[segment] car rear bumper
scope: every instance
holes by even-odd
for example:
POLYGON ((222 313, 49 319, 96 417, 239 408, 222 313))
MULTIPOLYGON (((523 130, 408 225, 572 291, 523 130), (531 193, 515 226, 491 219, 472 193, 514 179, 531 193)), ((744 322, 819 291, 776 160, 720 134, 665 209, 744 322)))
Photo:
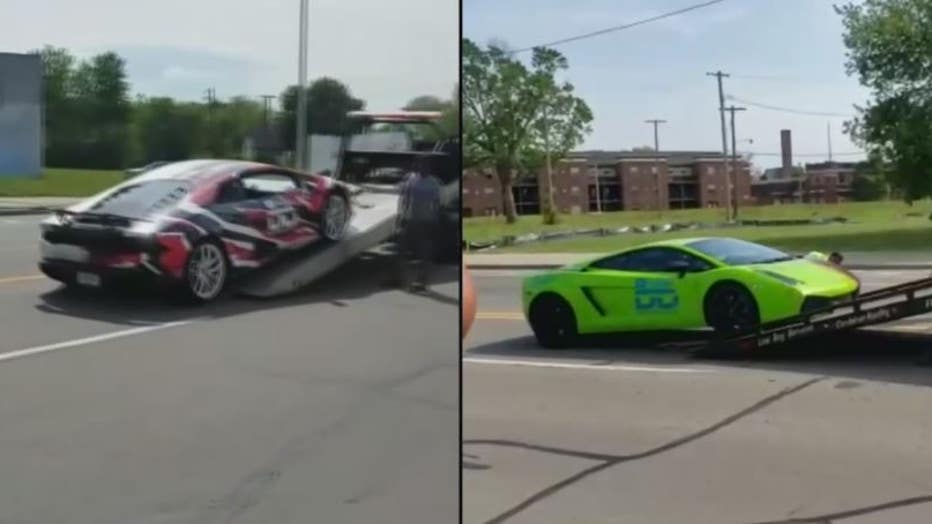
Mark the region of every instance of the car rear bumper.
POLYGON ((39 262, 38 266, 41 272, 50 278, 69 285, 76 285, 89 288, 110 288, 141 287, 154 289, 177 282, 174 278, 156 274, 144 268, 139 267, 125 268, 104 267, 97 265, 62 260, 44 259, 39 262))

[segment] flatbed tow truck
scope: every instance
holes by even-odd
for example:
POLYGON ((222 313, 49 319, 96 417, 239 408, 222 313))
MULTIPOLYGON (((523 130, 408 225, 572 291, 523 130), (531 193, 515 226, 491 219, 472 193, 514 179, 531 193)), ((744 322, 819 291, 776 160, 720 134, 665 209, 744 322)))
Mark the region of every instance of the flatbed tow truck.
POLYGON ((676 345, 697 355, 728 356, 747 354, 777 346, 810 338, 872 326, 932 312, 932 276, 879 289, 859 295, 847 301, 830 305, 778 321, 759 324, 750 329, 724 336, 714 337, 708 340, 676 345))
MULTIPOLYGON (((322 244, 288 257, 252 276, 239 287, 239 294, 256 298, 267 298, 288 294, 306 286, 335 270, 359 255, 385 244, 394 236, 399 196, 398 182, 408 171, 416 155, 430 153, 440 159, 438 170, 442 182, 449 187, 457 180, 458 150, 448 141, 414 143, 412 148, 407 150, 379 147, 378 140, 371 140, 371 135, 379 132, 380 126, 402 127, 412 125, 427 127, 435 126, 442 115, 437 112, 402 111, 393 113, 353 112, 349 117, 356 120, 363 131, 362 135, 346 135, 341 142, 335 177, 353 187, 353 214, 345 237, 339 242, 322 244), (368 144, 365 148, 354 147, 354 138, 362 136, 370 139, 359 141, 368 144), (376 174, 374 183, 372 173, 376 174)), ((455 227, 458 239, 459 222, 458 217, 458 201, 453 201, 445 210, 444 226, 455 227)), ((446 239, 451 237, 451 231, 442 230, 440 237, 446 239)))

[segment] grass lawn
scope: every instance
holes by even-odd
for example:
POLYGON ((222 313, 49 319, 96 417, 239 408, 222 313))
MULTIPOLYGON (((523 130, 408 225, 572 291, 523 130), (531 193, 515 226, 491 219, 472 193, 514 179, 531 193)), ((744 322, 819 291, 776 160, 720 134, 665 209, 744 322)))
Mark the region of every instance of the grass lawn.
MULTIPOLYGON (((742 227, 639 234, 634 233, 614 236, 534 243, 494 251, 499 252, 581 252, 605 252, 660 239, 701 236, 730 236, 759 242, 789 250, 890 251, 932 251, 932 224, 929 220, 930 201, 921 201, 909 206, 901 202, 866 202, 816 205, 811 204, 750 207, 740 210, 740 217, 746 219, 781 219, 819 217, 844 217, 852 221, 844 224, 789 226, 742 227)), ((538 216, 524 216, 515 224, 507 225, 502 217, 464 219, 464 238, 471 241, 488 241, 504 236, 540 232, 603 227, 607 228, 675 222, 723 222, 723 211, 719 209, 699 209, 663 212, 622 212, 568 216, 561 216, 561 224, 544 227, 538 216)))
POLYGON ((49 168, 44 170, 41 178, 12 178, 0 177, 0 197, 80 197, 93 195, 124 180, 124 173, 119 171, 63 169, 49 168))

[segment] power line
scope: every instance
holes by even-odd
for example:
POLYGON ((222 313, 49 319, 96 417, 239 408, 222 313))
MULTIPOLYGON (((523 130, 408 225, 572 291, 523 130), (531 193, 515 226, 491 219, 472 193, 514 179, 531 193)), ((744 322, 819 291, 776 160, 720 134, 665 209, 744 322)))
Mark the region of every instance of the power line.
POLYGON ((772 75, 740 74, 732 74, 733 78, 740 80, 744 80, 766 82, 796 84, 821 84, 819 85, 832 84, 851 83, 853 79, 847 78, 811 77, 806 78, 787 76, 772 75))
POLYGON ((850 118, 856 117, 852 114, 847 114, 827 112, 820 112, 801 110, 796 109, 770 105, 751 101, 730 95, 726 98, 740 103, 755 107, 768 110, 796 114, 801 115, 827 117, 850 118))
POLYGON ((651 17, 624 24, 563 39, 535 46, 518 49, 511 52, 511 54, 515 54, 532 50, 538 47, 551 47, 608 33, 623 30, 657 21, 724 2, 728 0, 713 0, 690 6, 651 17))

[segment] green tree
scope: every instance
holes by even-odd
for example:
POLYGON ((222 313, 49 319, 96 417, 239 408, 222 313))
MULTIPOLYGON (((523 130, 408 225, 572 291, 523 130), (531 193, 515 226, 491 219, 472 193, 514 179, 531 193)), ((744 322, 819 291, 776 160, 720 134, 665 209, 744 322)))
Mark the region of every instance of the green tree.
MULTIPOLYGON (((544 48, 534 48, 530 68, 500 47, 493 44, 484 49, 465 38, 462 48, 463 114, 464 166, 491 166, 499 178, 503 192, 503 206, 507 222, 514 223, 517 218, 512 190, 514 176, 521 170, 541 166, 547 148, 554 159, 558 159, 567 151, 576 146, 589 131, 592 114, 587 105, 573 94, 573 87, 570 83, 557 84, 555 73, 568 68, 567 60, 557 51, 544 48)), ((555 219, 552 189, 549 184, 541 187, 545 221, 555 219)))
POLYGON ((457 82, 453 90, 450 102, 443 110, 444 115, 440 123, 440 127, 448 137, 460 137, 460 86, 457 82))
POLYGON ((77 105, 74 99, 72 89, 75 66, 75 59, 66 49, 47 46, 39 52, 43 66, 44 123, 46 140, 46 164, 55 167, 68 167, 68 145, 78 131, 74 116, 77 105))
POLYGON ((155 161, 174 161, 188 159, 206 153, 206 114, 202 104, 192 103, 178 103, 167 96, 138 100, 135 106, 133 127, 139 148, 137 162, 143 164, 155 161))
POLYGON ((222 105, 217 114, 217 126, 222 129, 219 156, 240 158, 242 152, 242 146, 249 133, 265 124, 263 107, 258 101, 238 95, 222 105))
MULTIPOLYGON (((313 81, 307 89, 307 129, 309 134, 342 135, 350 130, 350 122, 346 115, 351 111, 364 110, 365 102, 352 96, 350 89, 340 81, 329 77, 323 77, 313 81)), ((298 86, 288 86, 281 96, 282 110, 278 121, 282 142, 288 148, 293 150, 295 146, 296 115, 298 86)))
POLYGON ((854 176, 852 183, 852 198, 856 201, 871 201, 880 200, 884 194, 884 189, 882 181, 875 176, 863 175, 854 176))
MULTIPOLYGON (((427 132, 417 138, 424 140, 438 140, 442 138, 448 138, 457 137, 459 133, 459 117, 458 88, 454 92, 454 97, 450 100, 444 100, 438 97, 431 95, 426 95, 415 97, 406 104, 403 109, 409 111, 434 111, 442 113, 442 117, 437 124, 436 132, 427 132)), ((408 126, 398 126, 401 128, 408 126)))
POLYGON ((128 159, 130 145, 128 131, 131 109, 123 60, 116 53, 106 52, 78 64, 66 49, 47 47, 40 52, 43 61, 44 75, 45 125, 46 139, 46 163, 51 166, 62 167, 115 168, 124 166, 128 159))
POLYGON ((902 190, 905 201, 910 202, 932 194, 932 89, 932 54, 929 49, 932 38, 932 2, 925 0, 866 0, 849 4, 835 8, 842 17, 845 30, 844 43, 848 50, 847 70, 850 75, 857 75, 861 84, 871 91, 871 99, 866 106, 858 108, 858 116, 847 125, 847 130, 856 142, 865 147, 873 164, 884 169, 883 174, 893 185, 902 190))
POLYGON ((127 165, 130 146, 128 133, 131 114, 131 105, 129 99, 129 84, 126 77, 124 60, 115 53, 107 52, 93 57, 90 62, 81 67, 87 69, 87 85, 81 85, 87 91, 82 94, 82 102, 86 105, 88 130, 93 137, 93 146, 89 152, 93 156, 87 161, 88 167, 111 168, 121 168, 127 165))

